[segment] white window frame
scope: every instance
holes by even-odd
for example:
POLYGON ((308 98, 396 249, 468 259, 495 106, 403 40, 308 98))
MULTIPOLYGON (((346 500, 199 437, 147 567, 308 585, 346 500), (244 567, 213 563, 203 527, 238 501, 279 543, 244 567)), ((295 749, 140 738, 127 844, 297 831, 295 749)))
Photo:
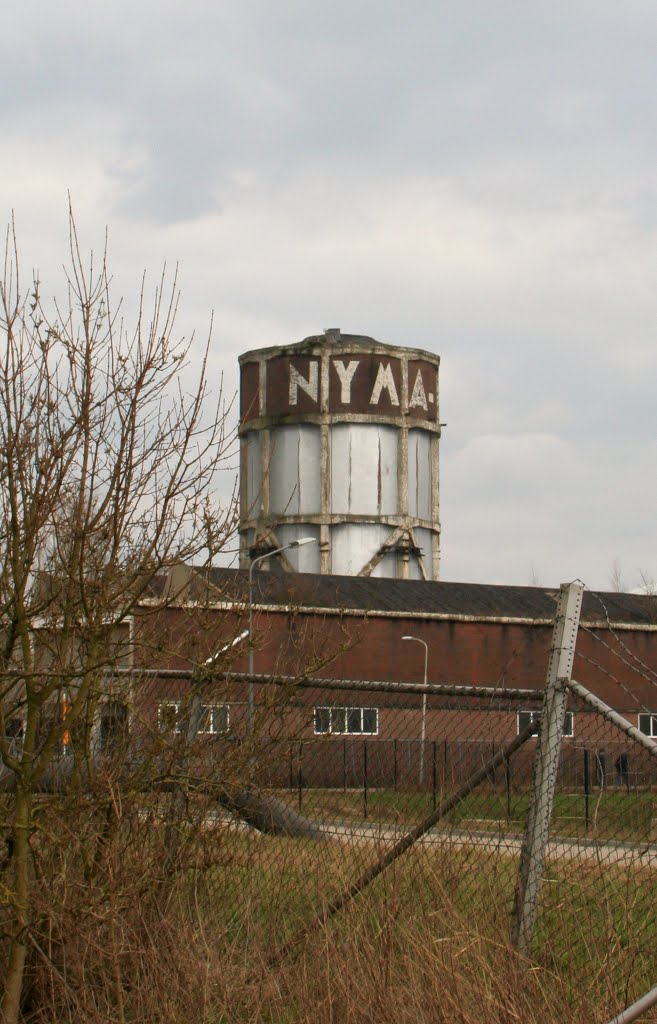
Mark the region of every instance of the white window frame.
MULTIPOLYGON (((534 710, 520 709, 516 715, 516 719, 517 735, 521 732, 524 725, 521 728, 520 719, 520 715, 528 715, 531 722, 536 724, 536 735, 538 731, 538 726, 541 714, 541 710, 534 710)), ((571 711, 565 711, 564 726, 562 736, 565 739, 573 738, 574 734, 574 713, 571 711)))
POLYGON ((208 712, 210 729, 199 728, 199 733, 205 735, 222 735, 230 732, 230 706, 225 702, 220 704, 202 704, 201 709, 202 717, 208 712), (225 715, 225 726, 221 728, 221 720, 223 715, 225 715))
POLYGON ((179 715, 180 707, 180 702, 167 700, 158 702, 158 727, 160 732, 169 732, 169 724, 163 723, 163 711, 170 708, 175 710, 176 720, 172 731, 176 733, 182 733, 182 728, 179 715))
POLYGON ((313 709, 313 729, 315 735, 371 736, 379 734, 379 707, 342 706, 338 707, 330 706, 318 706, 313 709), (375 724, 374 729, 364 729, 364 719, 366 711, 375 714, 375 724), (329 717, 328 729, 318 728, 318 716, 319 712, 327 712, 329 717), (359 713, 359 729, 350 728, 349 715, 353 715, 355 711, 359 713), (340 721, 342 717, 342 725, 340 721))
MULTIPOLYGON (((219 704, 201 704, 201 713, 202 717, 209 711, 210 723, 210 729, 199 728, 198 735, 224 735, 230 731, 230 705, 226 703, 219 704), (225 728, 219 728, 221 717, 225 713, 225 728)), ((183 721, 180 717, 181 701, 166 700, 158 702, 158 728, 164 733, 166 729, 162 723, 162 709, 171 708, 175 709, 176 720, 173 732, 180 735, 183 731, 183 721)))
POLYGON ((652 738, 657 738, 657 712, 644 712, 638 714, 638 728, 640 732, 652 738), (643 728, 646 724, 648 728, 643 728))

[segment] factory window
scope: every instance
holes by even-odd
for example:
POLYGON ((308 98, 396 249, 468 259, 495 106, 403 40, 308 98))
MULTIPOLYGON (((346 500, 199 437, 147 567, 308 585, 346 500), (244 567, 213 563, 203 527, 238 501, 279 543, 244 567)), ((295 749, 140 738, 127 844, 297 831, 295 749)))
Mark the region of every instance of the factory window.
POLYGON ((374 735, 378 733, 378 708, 348 707, 316 707, 314 711, 314 734, 355 735, 374 735))
MULTIPOLYGON (((530 723, 534 724, 534 734, 538 734, 541 712, 537 710, 532 711, 519 711, 517 715, 517 733, 522 732, 530 723)), ((566 738, 574 736, 574 713, 568 710, 565 714, 562 736, 566 738)))
MULTIPOLYGON (((198 728, 198 733, 215 735, 229 732, 229 705, 224 704, 216 705, 201 704, 201 716, 198 728)), ((184 713, 187 709, 182 706, 180 702, 168 701, 159 703, 158 710, 158 723, 161 732, 170 732, 183 733, 186 726, 184 713)))
POLYGON ((229 732, 229 706, 225 704, 219 705, 202 705, 202 714, 201 721, 199 725, 199 731, 208 734, 220 734, 229 732))
POLYGON ((639 722, 639 730, 646 735, 657 739, 657 714, 645 713, 638 716, 639 722))
POLYGON ((129 729, 128 708, 123 702, 115 700, 109 700, 100 707, 99 722, 99 747, 102 752, 107 752, 124 746, 128 738, 129 729))
POLYGON ((182 725, 180 719, 180 704, 176 702, 161 702, 158 706, 158 724, 161 732, 182 732, 182 725))

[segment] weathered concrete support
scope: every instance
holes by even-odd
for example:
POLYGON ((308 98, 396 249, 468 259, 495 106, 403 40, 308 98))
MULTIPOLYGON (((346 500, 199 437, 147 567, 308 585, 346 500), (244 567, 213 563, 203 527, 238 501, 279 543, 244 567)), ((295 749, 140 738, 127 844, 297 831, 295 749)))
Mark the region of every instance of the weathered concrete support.
POLYGON ((579 582, 561 585, 552 643, 549 656, 546 685, 537 746, 526 828, 522 848, 512 921, 512 941, 521 954, 530 955, 538 907, 538 897, 543 870, 562 742, 567 696, 566 681, 571 677, 584 587, 579 582))

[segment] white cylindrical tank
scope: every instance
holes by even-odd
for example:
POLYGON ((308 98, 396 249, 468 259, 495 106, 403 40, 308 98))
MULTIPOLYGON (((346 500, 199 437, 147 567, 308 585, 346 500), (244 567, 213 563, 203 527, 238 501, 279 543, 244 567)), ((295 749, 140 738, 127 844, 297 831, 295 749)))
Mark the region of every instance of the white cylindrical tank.
POLYGON ((241 565, 247 566, 252 558, 303 537, 314 537, 317 543, 285 552, 286 567, 297 571, 423 579, 438 579, 440 549, 438 454, 440 431, 438 400, 439 356, 425 351, 382 344, 369 337, 343 334, 336 328, 293 345, 255 350, 241 356, 240 423, 241 453, 240 506, 241 565))

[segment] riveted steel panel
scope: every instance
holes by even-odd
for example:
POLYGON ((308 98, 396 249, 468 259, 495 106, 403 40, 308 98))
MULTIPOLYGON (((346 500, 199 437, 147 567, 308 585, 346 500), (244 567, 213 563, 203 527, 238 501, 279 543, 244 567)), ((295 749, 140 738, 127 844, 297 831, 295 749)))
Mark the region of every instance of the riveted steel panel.
POLYGON ((322 545, 299 556, 300 571, 312 571, 316 565, 324 572, 359 573, 366 567, 374 576, 419 577, 417 557, 408 547, 411 534, 423 523, 435 524, 422 540, 427 575, 432 578, 431 553, 438 574, 438 388, 439 358, 426 350, 386 345, 366 336, 346 334, 335 328, 301 342, 252 351, 239 357, 242 370, 241 418, 242 520, 257 520, 258 536, 272 531, 279 544, 317 530, 322 545), (378 556, 382 545, 393 538, 395 551, 378 556), (248 435, 259 433, 259 442, 248 435))
POLYGON ((320 505, 320 432, 318 427, 302 424, 279 427, 271 431, 269 475, 270 485, 270 514, 281 516, 318 513, 320 505))
POLYGON ((301 524, 288 524, 277 527, 276 535, 279 542, 283 546, 303 538, 313 538, 314 544, 306 544, 297 548, 288 549, 285 553, 286 559, 297 572, 320 573, 319 527, 303 523, 301 524))
POLYGON ((330 431, 331 449, 331 510, 333 514, 380 515, 396 515, 398 508, 398 476, 397 471, 399 431, 395 428, 376 424, 348 424, 335 424, 330 431))
POLYGON ((332 573, 339 575, 357 575, 364 566, 379 550, 390 534, 390 528, 383 525, 372 523, 352 523, 341 525, 331 527, 332 573))
POLYGON ((411 516, 422 519, 431 520, 432 494, 431 434, 416 429, 408 431, 408 511, 411 516))

